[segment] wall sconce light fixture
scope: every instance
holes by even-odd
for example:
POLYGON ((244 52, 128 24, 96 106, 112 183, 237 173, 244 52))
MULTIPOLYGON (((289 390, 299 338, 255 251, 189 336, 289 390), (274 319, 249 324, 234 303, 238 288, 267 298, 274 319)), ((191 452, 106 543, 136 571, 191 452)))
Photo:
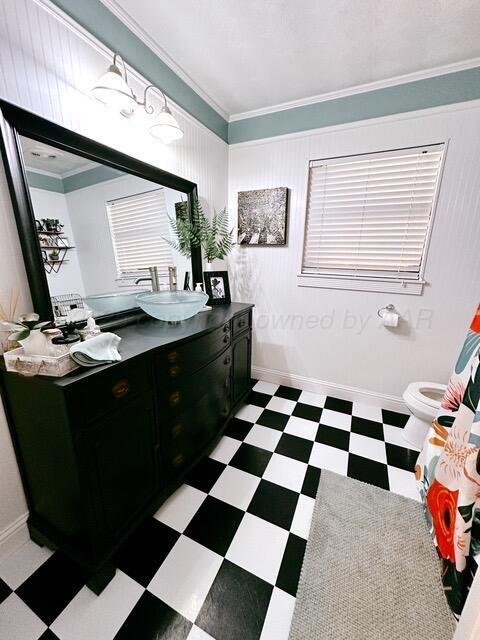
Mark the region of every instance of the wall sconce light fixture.
POLYGON ((149 90, 158 91, 162 96, 164 103, 159 112, 155 121, 149 129, 151 135, 166 144, 183 137, 183 133, 168 106, 166 97, 162 90, 154 85, 149 85, 144 89, 143 100, 137 97, 128 84, 125 63, 119 55, 115 52, 112 64, 91 90, 91 94, 109 107, 120 112, 123 116, 130 117, 138 106, 142 106, 147 114, 153 115, 155 111, 154 107, 147 103, 147 94, 149 90), (122 68, 117 64, 117 60, 121 60, 122 68))

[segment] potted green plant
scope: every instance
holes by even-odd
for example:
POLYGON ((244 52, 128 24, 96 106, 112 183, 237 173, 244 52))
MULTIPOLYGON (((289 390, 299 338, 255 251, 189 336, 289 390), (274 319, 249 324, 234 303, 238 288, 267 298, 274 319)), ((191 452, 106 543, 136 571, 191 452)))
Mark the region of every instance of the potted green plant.
POLYGON ((31 313, 20 316, 18 320, 13 322, 5 321, 0 321, 0 328, 7 331, 10 331, 9 340, 18 342, 22 345, 25 355, 46 355, 48 352, 48 340, 41 330, 51 324, 50 321, 39 322, 39 315, 35 313, 31 313))
POLYGON ((164 238, 172 247, 182 255, 190 258, 192 248, 201 247, 206 261, 206 271, 212 270, 212 264, 215 259, 223 259, 231 252, 233 245, 233 228, 228 230, 228 213, 225 207, 220 213, 214 212, 211 220, 207 217, 198 199, 194 199, 192 221, 188 214, 188 206, 187 202, 182 203, 182 209, 176 219, 169 217, 169 221, 176 238, 175 240, 164 238))

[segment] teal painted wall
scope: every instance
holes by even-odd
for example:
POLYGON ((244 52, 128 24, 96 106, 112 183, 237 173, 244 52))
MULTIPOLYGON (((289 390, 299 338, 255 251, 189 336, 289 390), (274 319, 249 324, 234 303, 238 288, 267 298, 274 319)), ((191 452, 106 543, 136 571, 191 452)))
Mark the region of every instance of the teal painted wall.
POLYGON ((61 178, 50 176, 27 170, 26 172, 27 176, 27 180, 30 187, 51 191, 59 193, 65 193, 63 182, 61 178))
POLYGON ((32 171, 27 170, 27 178, 29 186, 32 187, 59 193, 67 193, 119 177, 126 174, 118 170, 105 166, 99 166, 64 178, 49 176, 32 171))

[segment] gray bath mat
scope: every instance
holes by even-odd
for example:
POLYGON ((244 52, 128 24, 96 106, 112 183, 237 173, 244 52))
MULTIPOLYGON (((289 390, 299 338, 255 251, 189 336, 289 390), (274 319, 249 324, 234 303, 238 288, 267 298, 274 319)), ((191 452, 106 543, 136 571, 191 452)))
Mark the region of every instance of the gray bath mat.
POLYGON ((446 602, 440 580, 438 559, 424 520, 421 504, 370 485, 326 471, 322 471, 313 517, 311 530, 305 554, 289 640, 405 640, 415 638, 426 640, 452 640, 455 628, 455 622, 446 602))

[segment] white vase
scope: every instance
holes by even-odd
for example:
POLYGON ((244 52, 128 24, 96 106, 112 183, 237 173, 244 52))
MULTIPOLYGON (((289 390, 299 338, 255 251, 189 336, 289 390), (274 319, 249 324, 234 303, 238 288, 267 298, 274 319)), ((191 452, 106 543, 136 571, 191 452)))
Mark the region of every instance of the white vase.
POLYGON ((209 272, 214 271, 214 267, 213 262, 214 261, 210 262, 207 261, 205 267, 205 271, 209 272))
POLYGON ((49 341, 47 337, 40 329, 34 329, 26 339, 17 341, 22 345, 25 355, 49 355, 49 341))

